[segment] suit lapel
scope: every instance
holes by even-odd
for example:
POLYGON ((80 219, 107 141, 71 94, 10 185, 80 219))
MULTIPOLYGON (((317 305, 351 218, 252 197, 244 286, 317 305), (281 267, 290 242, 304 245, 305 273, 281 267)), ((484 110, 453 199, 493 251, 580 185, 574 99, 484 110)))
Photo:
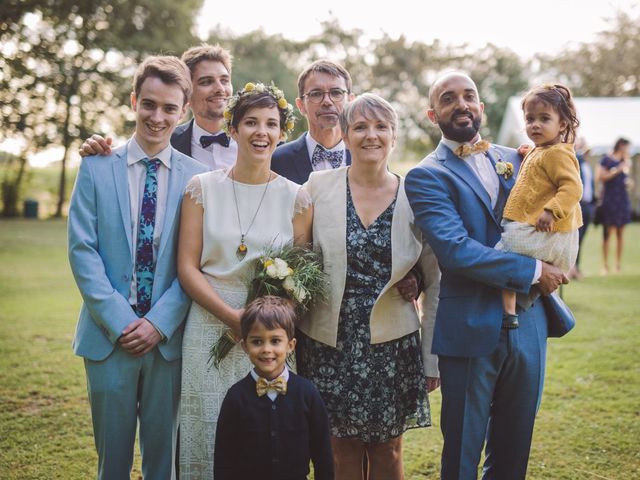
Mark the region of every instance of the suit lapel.
POLYGON ((295 151, 295 159, 300 159, 293 162, 295 168, 299 178, 303 181, 301 183, 305 183, 309 176, 313 171, 306 143, 306 136, 309 132, 306 132, 296 140, 295 151))
POLYGON ((178 216, 177 210, 184 190, 184 166, 180 160, 176 155, 172 153, 171 160, 171 169, 169 173, 169 181, 164 222, 157 258, 162 258, 163 252, 171 235, 172 228, 178 216))
POLYGON ((115 158, 112 164, 117 201, 120 209, 120 214, 123 224, 123 228, 127 239, 127 243, 131 257, 134 258, 132 247, 131 216, 131 210, 129 194, 127 155, 127 147, 116 150, 115 154, 115 158))
POLYGON ((437 157, 445 166, 465 182, 475 193, 489 212, 496 221, 491 203, 490 196, 471 167, 462 159, 457 156, 447 147, 444 144, 440 143, 436 150, 437 157))
POLYGON ((171 143, 174 148, 180 152, 188 156, 191 156, 191 141, 193 126, 194 119, 185 124, 178 126, 175 131, 171 138, 171 143))
MULTIPOLYGON (((505 179, 503 175, 498 175, 501 186, 505 191, 508 195, 515 182, 515 172, 509 179, 505 179)), ((489 158, 495 167, 497 161, 504 161, 501 156, 498 150, 492 145, 487 153, 489 158)), ((516 167, 514 164, 514 168, 516 167)))

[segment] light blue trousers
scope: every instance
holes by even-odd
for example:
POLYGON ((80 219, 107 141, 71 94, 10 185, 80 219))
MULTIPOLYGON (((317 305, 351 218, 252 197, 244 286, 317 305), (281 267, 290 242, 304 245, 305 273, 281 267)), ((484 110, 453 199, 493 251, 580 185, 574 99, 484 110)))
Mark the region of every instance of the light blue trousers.
POLYGON ((181 359, 167 362, 156 348, 139 358, 133 357, 118 345, 104 361, 85 360, 85 366, 95 441, 98 457, 98 480, 129 480, 133 459, 136 429, 139 420, 139 431, 143 478, 151 480, 172 480, 176 478, 174 457, 176 446, 177 417, 180 393, 181 359))

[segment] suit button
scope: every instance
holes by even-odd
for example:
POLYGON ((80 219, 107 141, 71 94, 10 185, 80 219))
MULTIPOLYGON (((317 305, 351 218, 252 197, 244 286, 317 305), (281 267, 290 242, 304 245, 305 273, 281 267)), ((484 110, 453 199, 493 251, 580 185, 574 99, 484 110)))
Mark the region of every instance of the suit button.
POLYGON ((272 410, 276 411, 274 410, 276 410, 276 406, 274 403, 272 406, 272 410))
POLYGON ((127 274, 123 275, 123 277, 122 277, 124 281, 128 281, 129 279, 129 275, 125 275, 127 274))
POLYGON ((277 433, 276 431, 271 431, 271 437, 274 438, 276 437, 277 433))

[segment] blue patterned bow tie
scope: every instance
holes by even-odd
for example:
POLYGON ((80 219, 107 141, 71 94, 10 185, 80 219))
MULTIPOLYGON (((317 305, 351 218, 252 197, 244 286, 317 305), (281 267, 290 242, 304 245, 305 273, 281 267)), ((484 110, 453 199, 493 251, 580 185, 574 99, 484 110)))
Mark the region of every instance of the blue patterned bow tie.
POLYGON ((344 156, 344 150, 330 151, 326 150, 325 148, 318 144, 314 150, 311 160, 312 167, 315 167, 320 164, 324 161, 328 161, 333 169, 340 167, 342 163, 344 156))
POLYGON ((200 143, 203 148, 206 148, 212 144, 217 143, 224 147, 229 147, 230 140, 228 136, 224 132, 216 135, 202 135, 200 138, 200 143))

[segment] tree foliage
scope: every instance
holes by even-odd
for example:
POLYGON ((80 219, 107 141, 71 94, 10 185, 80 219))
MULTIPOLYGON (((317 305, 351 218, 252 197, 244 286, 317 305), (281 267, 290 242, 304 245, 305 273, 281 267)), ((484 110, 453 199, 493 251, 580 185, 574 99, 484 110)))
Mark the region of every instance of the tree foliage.
POLYGON ((0 29, 0 45, 3 55, 0 61, 0 100, 4 122, 0 141, 10 138, 19 140, 22 145, 21 157, 53 145, 63 147, 59 196, 56 217, 61 215, 66 195, 65 182, 66 164, 73 144, 93 132, 120 128, 127 114, 127 93, 130 89, 130 77, 136 64, 145 53, 180 50, 195 41, 190 33, 193 18, 202 0, 190 0, 178 3, 154 0, 125 1, 121 0, 91 0, 80 2, 65 0, 51 0, 44 2, 12 2, 4 14, 0 29))
POLYGON ((609 21, 609 28, 599 33, 594 42, 584 42, 568 49, 557 56, 541 55, 539 59, 541 64, 540 70, 547 79, 559 79, 572 87, 574 94, 578 96, 612 97, 623 96, 640 96, 640 16, 618 10, 609 21))

